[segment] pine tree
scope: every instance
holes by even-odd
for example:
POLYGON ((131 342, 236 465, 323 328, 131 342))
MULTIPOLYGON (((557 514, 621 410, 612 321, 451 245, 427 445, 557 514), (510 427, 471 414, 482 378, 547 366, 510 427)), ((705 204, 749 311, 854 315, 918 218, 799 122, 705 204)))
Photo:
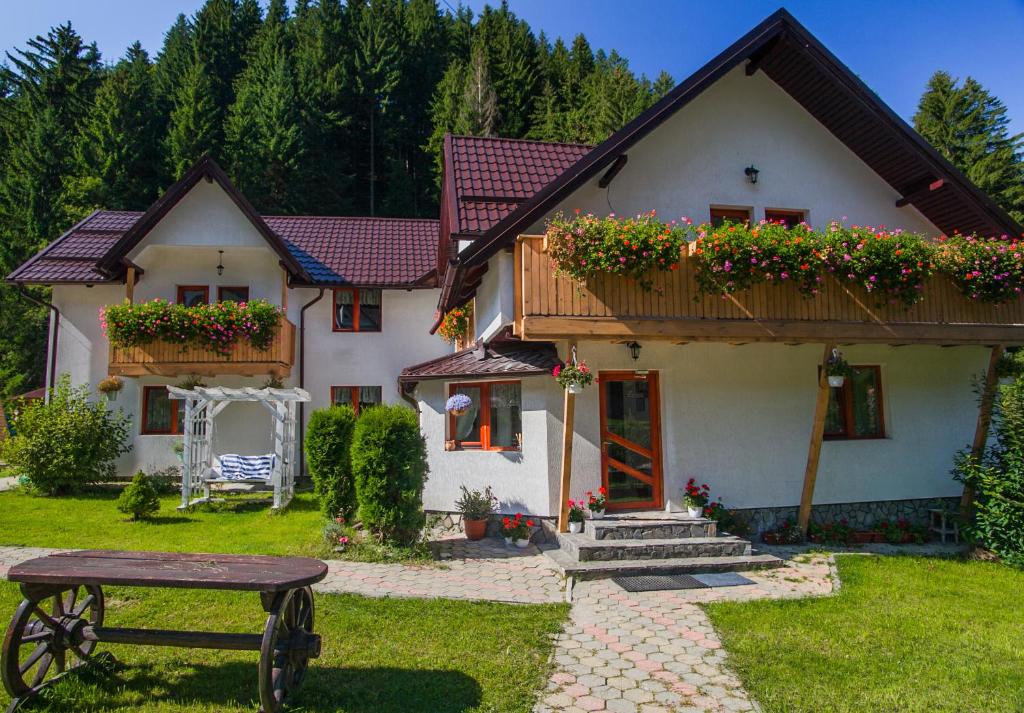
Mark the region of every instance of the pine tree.
POLYGON ((465 79, 458 122, 455 129, 456 133, 475 136, 493 136, 498 121, 497 96, 491 83, 483 50, 475 47, 465 79))
POLYGON ((433 130, 426 149, 433 159, 435 184, 439 190, 443 172, 443 147, 445 134, 458 132, 467 75, 467 65, 459 59, 454 59, 449 65, 442 78, 435 89, 431 103, 431 119, 433 130))
POLYGON ((302 167, 303 152, 301 126, 296 104, 295 80, 286 49, 287 12, 284 0, 272 0, 266 20, 254 40, 249 64, 238 81, 236 103, 230 108, 226 128, 228 165, 236 184, 261 212, 284 213, 292 212, 299 193, 296 180, 302 167))
POLYGON ((192 45, 193 27, 184 14, 179 14, 175 22, 165 34, 162 48, 156 59, 154 70, 154 91, 157 102, 161 105, 162 113, 169 115, 182 80, 192 63, 193 51, 192 45))
POLYGON ((1011 135, 1005 105, 970 76, 960 84, 945 71, 938 71, 932 76, 920 101, 914 120, 916 130, 976 185, 991 196, 1018 222, 1024 223, 1024 134, 1011 135))
POLYGON ((474 31, 474 46, 483 47, 488 57, 488 69, 498 100, 498 113, 500 117, 498 133, 504 136, 519 138, 524 137, 528 131, 533 110, 533 100, 538 87, 538 50, 537 41, 527 23, 509 10, 507 0, 503 0, 499 8, 485 7, 474 31))
POLYGON ((176 96, 166 140, 166 151, 169 173, 176 180, 205 153, 214 153, 218 150, 217 135, 218 111, 213 98, 213 82, 206 64, 195 58, 183 78, 176 96))
POLYGON ((137 41, 129 49, 125 56, 104 79, 96 95, 94 106, 85 119, 74 149, 74 173, 64 182, 67 193, 66 222, 70 223, 96 207, 117 210, 145 210, 158 195, 161 175, 159 139, 163 128, 160 118, 154 112, 154 71, 145 51, 137 41))

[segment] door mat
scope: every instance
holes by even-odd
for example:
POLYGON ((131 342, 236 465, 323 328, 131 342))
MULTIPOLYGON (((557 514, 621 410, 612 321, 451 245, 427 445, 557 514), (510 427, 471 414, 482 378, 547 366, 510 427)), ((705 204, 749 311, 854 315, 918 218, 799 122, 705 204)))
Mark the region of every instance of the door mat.
POLYGON ((668 575, 644 575, 615 577, 611 580, 628 592, 638 592, 709 588, 723 586, 735 586, 753 584, 752 581, 738 574, 730 572, 726 573, 691 575, 686 574, 668 575))

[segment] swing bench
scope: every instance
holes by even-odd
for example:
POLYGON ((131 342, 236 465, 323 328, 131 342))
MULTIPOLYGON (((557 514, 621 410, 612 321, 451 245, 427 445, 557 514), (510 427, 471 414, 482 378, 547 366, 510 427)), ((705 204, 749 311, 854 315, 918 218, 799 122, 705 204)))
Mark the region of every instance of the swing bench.
POLYGON ((198 387, 188 390, 168 385, 169 398, 185 401, 183 447, 182 500, 178 510, 211 501, 211 485, 244 484, 273 488, 273 511, 286 508, 294 494, 294 483, 299 457, 297 439, 297 403, 310 401, 310 395, 302 389, 198 387), (251 456, 232 454, 215 455, 213 448, 216 417, 232 402, 259 402, 267 408, 272 417, 274 453, 251 456))

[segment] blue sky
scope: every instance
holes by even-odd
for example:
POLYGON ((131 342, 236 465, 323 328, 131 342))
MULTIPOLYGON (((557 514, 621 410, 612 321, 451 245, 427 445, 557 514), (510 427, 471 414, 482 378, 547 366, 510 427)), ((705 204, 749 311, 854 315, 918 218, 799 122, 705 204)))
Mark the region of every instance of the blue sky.
MULTIPOLYGON (((784 5, 897 112, 909 120, 930 73, 940 67, 959 77, 972 75, 1006 103, 1015 131, 1024 133, 1024 59, 1019 46, 1024 34, 1024 0, 932 0, 926 3, 909 0, 859 0, 852 2, 793 0, 784 5)), ((569 39, 582 31, 594 47, 614 48, 629 59, 634 70, 653 76, 665 68, 678 82, 783 4, 773 0, 631 0, 510 0, 511 7, 536 30, 569 39)), ((9 50, 53 25, 69 20, 88 41, 96 41, 106 59, 115 59, 137 38, 153 55, 160 47, 163 33, 180 11, 191 15, 203 0, 10 0, 0 29, 0 47, 9 50)), ((469 0, 466 4, 479 12, 485 0, 469 0)))

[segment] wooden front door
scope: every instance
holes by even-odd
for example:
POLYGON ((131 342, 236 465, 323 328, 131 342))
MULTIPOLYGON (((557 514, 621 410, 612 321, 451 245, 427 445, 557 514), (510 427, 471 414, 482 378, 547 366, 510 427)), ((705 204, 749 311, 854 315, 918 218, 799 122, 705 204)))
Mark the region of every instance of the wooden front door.
POLYGON ((608 490, 608 510, 659 508, 663 505, 660 424, 660 407, 657 371, 640 374, 630 371, 603 371, 599 373, 602 483, 608 490))

